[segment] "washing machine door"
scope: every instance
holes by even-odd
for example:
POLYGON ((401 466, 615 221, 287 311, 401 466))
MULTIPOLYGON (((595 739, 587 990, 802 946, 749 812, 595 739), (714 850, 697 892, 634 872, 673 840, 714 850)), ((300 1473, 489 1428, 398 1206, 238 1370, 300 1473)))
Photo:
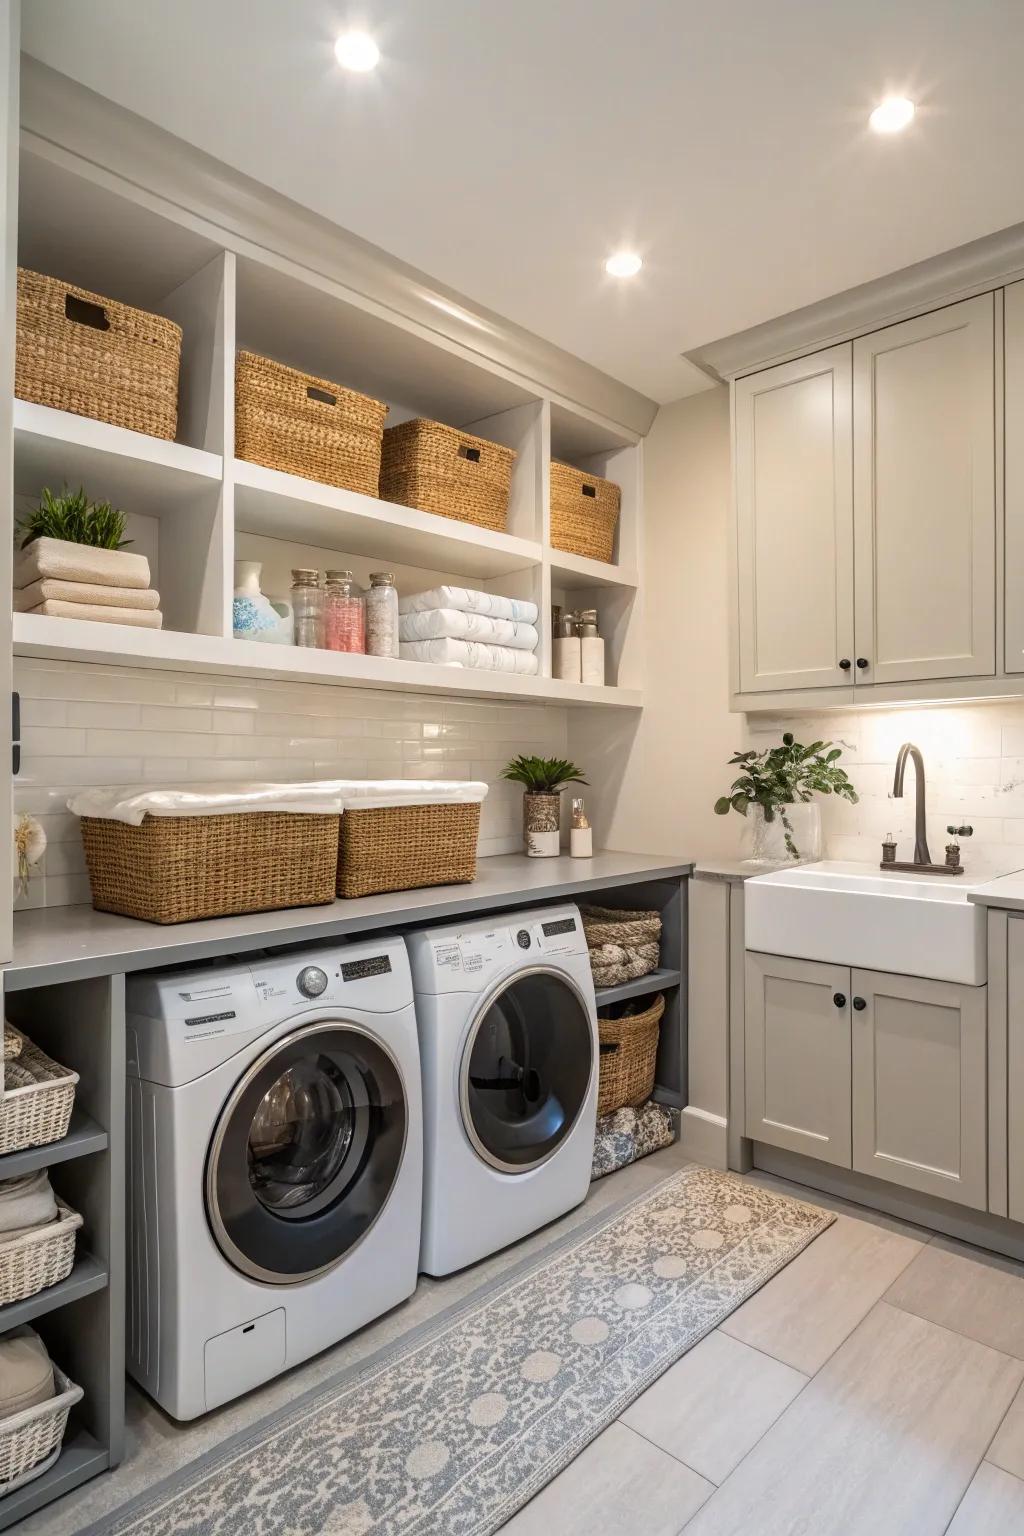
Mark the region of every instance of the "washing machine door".
POLYGON ((407 1108, 401 1073, 391 1053, 358 1026, 344 1021, 319 1021, 281 1038, 250 1066, 225 1104, 209 1149, 206 1171, 206 1208, 211 1230, 224 1256, 242 1272, 263 1282, 286 1284, 308 1279, 334 1267, 362 1240, 381 1212, 397 1179, 407 1136, 407 1108))
POLYGON ((595 1065, 594 1032, 583 994, 566 975, 537 967, 517 973, 486 1000, 470 1028, 462 1061, 460 1096, 463 1121, 467 1135, 478 1154, 493 1167, 510 1174, 525 1173, 553 1156, 572 1130, 585 1105, 595 1065))

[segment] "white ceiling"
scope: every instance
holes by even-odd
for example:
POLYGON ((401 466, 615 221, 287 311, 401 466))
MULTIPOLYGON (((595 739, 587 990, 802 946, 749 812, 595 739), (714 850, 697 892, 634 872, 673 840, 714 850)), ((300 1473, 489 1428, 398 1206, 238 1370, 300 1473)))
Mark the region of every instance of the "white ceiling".
POLYGON ((663 402, 706 382, 680 353, 1024 219, 1024 3, 1020 0, 550 0, 352 0, 226 0, 24 0, 24 45, 29 53, 663 402), (382 63, 372 76, 345 74, 333 62, 333 39, 352 23, 367 27, 381 44, 382 63), (919 116, 907 133, 889 140, 867 133, 866 115, 878 97, 895 88, 919 101, 919 116), (602 259, 626 243, 646 255, 641 277, 625 284, 605 277, 602 259))

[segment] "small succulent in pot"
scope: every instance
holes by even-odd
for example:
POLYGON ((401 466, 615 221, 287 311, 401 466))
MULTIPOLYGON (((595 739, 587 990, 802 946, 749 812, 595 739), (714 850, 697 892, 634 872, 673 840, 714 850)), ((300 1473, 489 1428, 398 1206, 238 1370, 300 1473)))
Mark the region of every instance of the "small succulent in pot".
MULTIPOLYGON (((792 808, 810 803, 815 795, 836 795, 856 805, 859 798, 845 770, 837 766, 842 750, 829 742, 818 740, 805 747, 788 731, 778 747, 734 753, 729 763, 741 770, 727 794, 715 802, 715 814, 726 815, 733 809, 746 817, 752 808, 755 834, 754 858, 771 860, 771 831, 776 821, 782 825, 784 856, 791 860, 820 857, 819 847, 797 847, 792 808)), ((811 820, 817 824, 817 834, 811 828, 811 842, 820 845, 820 820, 814 805, 811 820)))
POLYGON ((527 855, 531 857, 556 857, 560 850, 560 792, 570 783, 588 783, 580 768, 569 760, 520 755, 509 763, 502 775, 505 779, 522 784, 525 790, 523 804, 524 843, 527 855))

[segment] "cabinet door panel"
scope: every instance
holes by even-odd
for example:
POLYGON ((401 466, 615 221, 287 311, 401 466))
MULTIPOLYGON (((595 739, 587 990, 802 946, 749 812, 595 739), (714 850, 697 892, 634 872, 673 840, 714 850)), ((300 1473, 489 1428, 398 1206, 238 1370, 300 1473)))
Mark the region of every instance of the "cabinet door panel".
POLYGON ((851 1114, 849 970, 843 967, 748 952, 746 959, 746 1135, 756 1140, 849 1168, 851 1164, 851 1114), (835 994, 842 994, 845 1006, 836 1007, 835 994))
POLYGON ((1007 286, 1004 295, 1005 378, 1005 646, 1005 666, 1008 673, 1024 673, 1024 281, 1007 286))
POLYGON ((995 460, 994 297, 989 293, 857 340, 854 344, 854 474, 856 606, 856 650, 869 666, 855 671, 858 683, 880 683, 995 674, 995 460))
POLYGON ((859 1172, 978 1209, 986 1209, 987 1177, 986 1104, 986 988, 854 970, 852 974, 853 994, 867 1005, 853 1011, 853 1168, 859 1172))
POLYGON ((735 387, 739 684, 742 692, 849 685, 852 671, 839 668, 840 659, 853 659, 853 525, 851 445, 851 345, 845 344, 739 381, 735 387))
POLYGON ((1008 920, 1007 957, 1007 1126, 1008 1133, 1008 1215, 1011 1220, 1024 1222, 1024 917, 1011 916, 1008 920))

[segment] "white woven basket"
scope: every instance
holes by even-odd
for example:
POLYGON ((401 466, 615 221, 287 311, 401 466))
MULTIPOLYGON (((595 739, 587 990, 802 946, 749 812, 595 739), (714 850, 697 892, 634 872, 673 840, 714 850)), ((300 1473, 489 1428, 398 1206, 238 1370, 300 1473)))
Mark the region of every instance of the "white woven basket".
POLYGON ((0 1099, 0 1154, 48 1144, 61 1139, 67 1134, 79 1075, 55 1062, 23 1035, 8 1024, 4 1029, 21 1039, 19 1057, 4 1061, 4 1089, 0 1099))
POLYGON ((9 1242, 4 1242, 0 1235, 0 1307, 24 1299, 67 1278, 73 1268, 77 1233, 84 1219, 57 1197, 58 1216, 56 1220, 9 1242))
POLYGON ((82 1400, 83 1388, 73 1385, 60 1369, 54 1365, 55 1397, 0 1421, 0 1497, 45 1471, 47 1464, 52 1464, 53 1453, 59 1449, 65 1433, 70 1409, 82 1400))

